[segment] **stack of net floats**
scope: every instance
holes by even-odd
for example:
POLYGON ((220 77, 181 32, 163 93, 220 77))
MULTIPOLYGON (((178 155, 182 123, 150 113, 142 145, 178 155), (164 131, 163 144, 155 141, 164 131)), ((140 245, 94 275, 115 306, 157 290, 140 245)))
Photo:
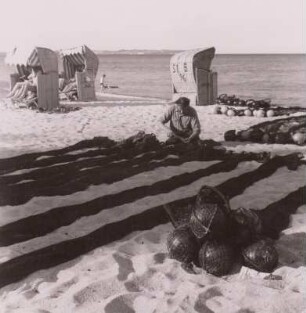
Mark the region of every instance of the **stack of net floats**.
POLYGON ((223 114, 229 116, 253 116, 262 118, 265 117, 269 117, 287 115, 298 112, 302 111, 306 112, 306 108, 294 107, 284 107, 271 104, 271 99, 259 99, 261 100, 248 99, 244 100, 239 98, 234 95, 221 94, 217 99, 214 107, 212 112, 215 114, 223 114))
POLYGON ((232 211, 227 200, 222 193, 215 188, 207 186, 203 186, 198 193, 195 202, 191 205, 186 206, 182 215, 175 215, 176 208, 167 208, 168 214, 174 217, 174 226, 176 227, 169 235, 167 241, 167 246, 170 258, 180 261, 185 268, 191 268, 190 266, 201 268, 210 274, 218 276, 229 274, 235 262, 241 260, 245 266, 255 269, 262 272, 272 272, 278 263, 278 254, 270 239, 262 237, 262 225, 261 221, 255 212, 248 209, 242 208, 232 211), (175 220, 180 217, 182 220, 175 220))

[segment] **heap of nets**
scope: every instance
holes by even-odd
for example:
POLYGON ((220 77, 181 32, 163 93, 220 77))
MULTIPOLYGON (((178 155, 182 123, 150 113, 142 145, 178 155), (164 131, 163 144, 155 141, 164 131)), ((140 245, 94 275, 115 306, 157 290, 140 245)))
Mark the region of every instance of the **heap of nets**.
POLYGON ((305 112, 306 110, 305 108, 297 107, 284 107, 273 105, 271 103, 271 99, 263 99, 259 100, 249 99, 244 100, 239 98, 234 95, 221 94, 216 101, 217 106, 214 106, 213 111, 214 114, 223 114, 229 116, 244 116, 267 117, 280 116, 285 115, 289 115, 298 112, 305 112))
MULTIPOLYGON (((242 208, 232 211, 226 198, 218 189, 204 185, 199 191, 197 195, 194 203, 188 206, 189 220, 184 223, 176 224, 176 228, 169 236, 167 240, 167 246, 170 258, 180 261, 185 269, 192 272, 196 268, 200 267, 208 273, 218 276, 222 276, 228 274, 237 260, 241 259, 244 265, 262 272, 272 272, 278 263, 278 254, 273 244, 271 239, 262 237, 262 223, 258 215, 253 211, 248 209, 242 208)), ((173 218, 172 210, 168 207, 166 210, 169 216, 173 218)))
POLYGON ((245 130, 239 131, 234 130, 230 130, 224 133, 224 139, 227 141, 249 141, 259 143, 269 143, 288 144, 292 144, 305 145, 306 139, 306 115, 299 116, 295 116, 277 120, 269 121, 252 126, 245 130))

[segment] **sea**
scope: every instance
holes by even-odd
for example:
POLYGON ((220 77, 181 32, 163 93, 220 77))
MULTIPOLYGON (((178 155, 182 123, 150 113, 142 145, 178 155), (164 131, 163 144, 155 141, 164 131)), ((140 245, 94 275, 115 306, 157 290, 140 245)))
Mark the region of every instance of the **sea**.
MULTIPOLYGON (((212 63, 212 70, 218 72, 218 94, 235 95, 243 99, 251 98, 258 100, 267 98, 271 99, 272 104, 286 106, 299 106, 306 107, 306 62, 305 55, 301 54, 220 54, 215 56, 212 63)), ((105 74, 107 84, 119 88, 110 88, 107 92, 123 95, 147 97, 170 100, 172 96, 172 90, 169 64, 172 54, 166 53, 155 54, 146 53, 128 54, 104 53, 99 55, 99 69, 96 81, 96 86, 98 91, 100 77, 105 74)), ((0 53, 0 99, 8 93, 9 87, 9 75, 12 71, 12 68, 4 64, 5 53, 0 53)))

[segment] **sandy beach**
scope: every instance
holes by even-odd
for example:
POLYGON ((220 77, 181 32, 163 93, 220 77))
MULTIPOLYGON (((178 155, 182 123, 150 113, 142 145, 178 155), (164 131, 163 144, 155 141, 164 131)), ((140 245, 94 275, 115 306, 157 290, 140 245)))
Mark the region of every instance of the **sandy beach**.
POLYGON ((17 0, 3 2, 0 23, 0 313, 306 313, 306 78, 304 1, 255 0, 181 1, 101 1, 17 0), (179 110, 170 108, 175 102, 179 110))
MULTIPOLYGON (((301 198, 295 200, 296 195, 303 193, 306 164, 301 164, 295 172, 282 165, 276 165, 271 172, 262 170, 265 165, 254 161, 243 161, 231 169, 208 172, 213 167, 219 167, 220 160, 205 161, 189 160, 180 164, 177 160, 179 156, 170 154, 163 158, 157 158, 141 163, 145 170, 134 171, 132 166, 122 167, 121 179, 100 180, 99 176, 85 187, 80 187, 71 179, 71 193, 66 185, 60 193, 55 183, 52 194, 41 186, 36 186, 31 174, 40 170, 43 166, 19 168, 1 175, 2 179, 13 179, 12 190, 23 190, 24 198, 16 195, 15 202, 4 201, 0 207, 0 237, 8 234, 11 239, 0 246, 0 273, 4 273, 2 280, 0 312, 44 313, 81 312, 87 313, 104 312, 113 313, 140 312, 216 312, 221 313, 306 312, 306 274, 305 270, 306 206, 301 198), (277 279, 270 279, 268 273, 261 273, 238 264, 229 275, 217 278, 204 272, 196 275, 186 273, 178 262, 167 257, 166 238, 174 227, 165 219, 160 207, 164 204, 196 195, 202 185, 230 187, 240 181, 240 177, 251 177, 239 191, 231 192, 230 205, 233 210, 241 206, 261 210, 271 207, 288 205, 290 219, 274 242, 279 255, 279 263, 273 274, 277 279), (27 240, 20 240, 9 230, 20 227, 26 231, 28 221, 35 224, 34 218, 38 224, 51 222, 56 226, 40 233, 34 226, 29 232, 27 240), (181 183, 173 182, 172 177, 182 177, 189 173, 191 178, 181 183), (35 185, 38 191, 27 198, 27 188, 35 185), (173 184, 168 188, 160 188, 169 181, 173 184), (20 278, 10 282, 10 274, 20 278), (80 213, 69 214, 75 210, 80 213)), ((124 139, 141 131, 155 135, 160 142, 166 139, 165 131, 158 121, 168 104, 164 100, 106 95, 101 100, 91 103, 78 103, 80 110, 64 114, 56 113, 39 113, 31 110, 10 108, 2 104, 0 108, 1 119, 0 130, 0 159, 9 158, 24 154, 64 148, 97 136, 104 136, 116 141, 124 139)), ((213 139, 234 152, 270 152, 272 156, 281 156, 300 151, 306 158, 306 147, 290 144, 262 144, 246 142, 224 142, 224 132, 231 129, 242 130, 264 121, 282 118, 237 117, 213 114, 213 106, 196 107, 202 127, 201 139, 213 139)), ((66 156, 76 156, 76 161, 99 159, 99 155, 92 157, 85 156, 88 151, 95 153, 96 147, 62 153, 66 156)), ((116 160, 104 165, 85 165, 80 171, 107 172, 107 167, 127 160, 116 160)), ((43 169, 62 168, 72 165, 72 161, 57 161, 43 169)), ((38 157, 35 161, 52 160, 53 156, 38 157)), ((46 176, 40 184, 47 184, 51 177, 46 176)))

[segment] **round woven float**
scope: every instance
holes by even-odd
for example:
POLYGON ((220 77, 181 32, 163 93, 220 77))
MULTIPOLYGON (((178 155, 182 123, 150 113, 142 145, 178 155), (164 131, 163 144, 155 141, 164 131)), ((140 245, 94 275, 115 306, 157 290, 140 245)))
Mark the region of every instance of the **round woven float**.
POLYGON ((242 252, 244 263, 246 266, 254 269, 261 272, 272 272, 278 264, 278 254, 276 248, 272 244, 265 240, 261 240, 244 249, 242 252))
POLYGON ((223 243, 207 240, 202 246, 199 252, 199 262, 201 267, 207 272, 216 276, 220 276, 228 274, 232 267, 234 263, 234 250, 230 245, 223 243))
POLYGON ((183 225, 175 229, 168 237, 167 242, 167 246, 170 258, 175 259, 181 262, 186 263, 191 262, 195 260, 199 249, 199 246, 197 240, 187 225, 183 225))

